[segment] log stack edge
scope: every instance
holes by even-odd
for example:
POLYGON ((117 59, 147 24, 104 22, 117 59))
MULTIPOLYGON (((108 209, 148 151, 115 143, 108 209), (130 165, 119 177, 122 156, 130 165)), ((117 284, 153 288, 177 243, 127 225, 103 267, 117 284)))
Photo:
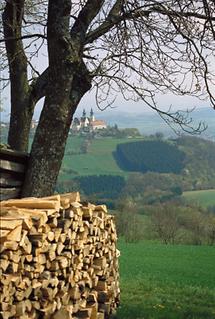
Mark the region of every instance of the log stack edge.
POLYGON ((37 318, 52 319, 70 319, 74 318, 93 319, 101 319, 108 318, 116 309, 119 303, 120 294, 119 285, 118 258, 120 254, 116 247, 117 237, 113 215, 108 214, 106 205, 97 205, 81 202, 79 192, 42 198, 30 198, 1 201, 0 227, 0 318, 6 319, 10 318, 31 319, 37 318))

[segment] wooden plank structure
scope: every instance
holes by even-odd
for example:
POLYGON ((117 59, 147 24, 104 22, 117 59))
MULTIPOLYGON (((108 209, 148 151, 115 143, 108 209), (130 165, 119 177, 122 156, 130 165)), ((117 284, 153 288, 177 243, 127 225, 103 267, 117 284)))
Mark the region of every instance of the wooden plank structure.
POLYGON ((6 319, 10 318, 23 319, 37 319, 41 318, 48 319, 104 319, 114 312, 118 305, 120 296, 119 285, 118 261, 119 253, 116 247, 117 236, 113 216, 109 215, 105 205, 94 205, 89 203, 81 202, 79 192, 42 198, 32 198, 8 200, 0 203, 0 306, 0 318, 6 319))
POLYGON ((0 149, 0 201, 13 198, 19 198, 22 185, 24 180, 25 172, 28 162, 29 155, 27 153, 19 152, 8 149, 0 149))

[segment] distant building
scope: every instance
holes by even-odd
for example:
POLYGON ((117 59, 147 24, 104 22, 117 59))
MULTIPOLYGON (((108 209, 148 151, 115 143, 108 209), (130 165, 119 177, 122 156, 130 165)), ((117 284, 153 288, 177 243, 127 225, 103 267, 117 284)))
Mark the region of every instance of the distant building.
POLYGON ((79 118, 75 117, 72 123, 72 130, 77 132, 82 130, 85 131, 94 131, 107 128, 105 121, 101 120, 96 120, 92 109, 91 107, 90 116, 88 117, 87 118, 86 113, 85 109, 84 109, 81 117, 79 118))
POLYGON ((106 123, 102 120, 95 120, 90 123, 90 126, 94 132, 94 130, 105 129, 107 127, 106 123))

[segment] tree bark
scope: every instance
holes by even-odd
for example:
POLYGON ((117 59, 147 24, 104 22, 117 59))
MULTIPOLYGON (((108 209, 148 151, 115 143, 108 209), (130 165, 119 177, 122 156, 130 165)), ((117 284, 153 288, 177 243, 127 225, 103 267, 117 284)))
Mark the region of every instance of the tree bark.
POLYGON ((34 140, 33 144, 23 189, 22 192, 22 196, 33 196, 40 197, 52 194, 53 193, 57 178, 60 168, 64 153, 67 138, 72 117, 75 110, 75 107, 64 102, 58 104, 57 106, 51 105, 50 100, 47 98, 44 106, 34 140), (49 132, 47 133, 47 126, 49 132))
MULTIPOLYGON (((14 149, 20 151, 26 152, 28 151, 29 141, 29 136, 31 125, 33 115, 33 111, 35 106, 35 102, 31 100, 28 94, 26 94, 26 97, 23 97, 23 100, 16 100, 16 107, 11 108, 10 124, 9 128, 8 139, 8 143, 12 149, 14 149)), ((17 94, 13 94, 13 98, 16 98, 17 94)), ((12 105, 13 101, 11 104, 12 105)))
POLYGON ((11 92, 11 113, 8 140, 8 144, 14 149, 21 151, 28 151, 28 141, 31 122, 35 105, 34 101, 31 97, 30 87, 28 83, 27 68, 27 59, 23 47, 22 41, 18 40, 21 36, 21 31, 24 8, 24 0, 15 0, 6 2, 5 10, 2 15, 6 48, 9 65, 10 82, 11 84, 10 88, 11 92))
POLYGON ((64 91, 62 87, 61 98, 56 96, 53 91, 49 101, 47 98, 44 106, 34 140, 30 156, 29 163, 22 192, 22 197, 32 196, 39 197, 47 196, 53 194, 63 158, 67 139, 73 116, 80 101, 83 96, 91 87, 91 80, 89 74, 86 73, 86 69, 82 67, 85 73, 85 75, 79 71, 77 76, 74 77, 72 88, 70 95, 70 101, 60 103, 57 105, 51 103, 51 99, 55 104, 57 100, 63 99, 64 91))

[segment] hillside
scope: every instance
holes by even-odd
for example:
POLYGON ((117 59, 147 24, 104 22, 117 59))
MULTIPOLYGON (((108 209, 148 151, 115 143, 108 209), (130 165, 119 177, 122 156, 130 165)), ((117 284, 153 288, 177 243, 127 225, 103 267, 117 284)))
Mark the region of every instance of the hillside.
MULTIPOLYGON (((188 191, 215 188, 215 143, 207 140, 187 136, 167 141, 157 141, 156 137, 124 138, 102 137, 91 139, 85 137, 69 136, 65 154, 58 182, 57 190, 63 192, 81 190, 82 193, 99 202, 103 201, 112 207, 112 200, 116 200, 117 196, 129 196, 142 198, 142 204, 155 204, 157 201, 164 202, 182 194, 182 191, 188 191), (138 166, 132 169, 126 170, 121 165, 120 167, 114 157, 118 146, 137 145, 139 149, 144 143, 148 145, 155 146, 159 143, 159 148, 153 147, 153 158, 157 159, 154 163, 149 157, 147 160, 150 165, 155 165, 148 168, 149 172, 143 174, 138 172, 138 166), (163 164, 168 165, 172 165, 177 162, 173 155, 183 154, 182 161, 178 163, 180 168, 177 172, 171 169, 164 171, 159 166, 162 158, 161 154, 163 154, 163 164), (168 157, 171 159, 173 164, 168 163, 168 157), (171 147, 166 150, 166 146, 171 147), (166 173, 158 173, 162 171, 166 173)), ((135 151, 131 149, 131 153, 135 151)))
POLYGON ((183 193, 183 197, 185 198, 187 202, 191 203, 195 203, 198 205, 205 207, 215 206, 215 189, 209 189, 211 190, 206 190, 188 191, 183 193))
MULTIPOLYGON (((117 148, 117 145, 127 143, 149 141, 148 137, 132 138, 122 138, 102 137, 90 140, 89 139, 87 149, 84 153, 80 150, 86 142, 84 137, 73 136, 69 135, 64 158, 60 174, 60 180, 70 179, 78 176, 95 175, 118 175, 126 177, 130 174, 118 166, 113 155, 117 148)), ((172 141, 177 147, 177 148, 185 153, 185 166, 183 170, 184 179, 193 184, 192 188, 202 189, 209 188, 213 188, 215 183, 215 143, 201 138, 185 136, 172 141), (212 185, 205 185, 208 183, 212 185)), ((157 153, 154 154, 159 158, 161 149, 157 149, 157 153)), ((154 151, 156 153, 156 147, 154 151)))
MULTIPOLYGON (((112 175, 118 175, 126 177, 129 174, 123 170, 119 168, 113 156, 113 153, 119 143, 126 143, 131 139, 117 139, 109 137, 94 139, 90 141, 87 153, 79 154, 81 146, 85 138, 76 136, 75 137, 69 136, 67 144, 64 158, 60 175, 60 180, 70 179, 78 176, 93 175, 105 175, 103 174, 112 175), (77 153, 73 154, 73 149, 77 153)), ((134 139, 131 140, 136 141, 140 139, 134 139)))
POLYGON ((189 136, 183 136, 185 137, 177 138, 176 142, 179 148, 186 153, 185 165, 184 174, 186 180, 192 185, 192 189, 197 190, 215 188, 215 142, 210 141, 195 137, 189 136))

